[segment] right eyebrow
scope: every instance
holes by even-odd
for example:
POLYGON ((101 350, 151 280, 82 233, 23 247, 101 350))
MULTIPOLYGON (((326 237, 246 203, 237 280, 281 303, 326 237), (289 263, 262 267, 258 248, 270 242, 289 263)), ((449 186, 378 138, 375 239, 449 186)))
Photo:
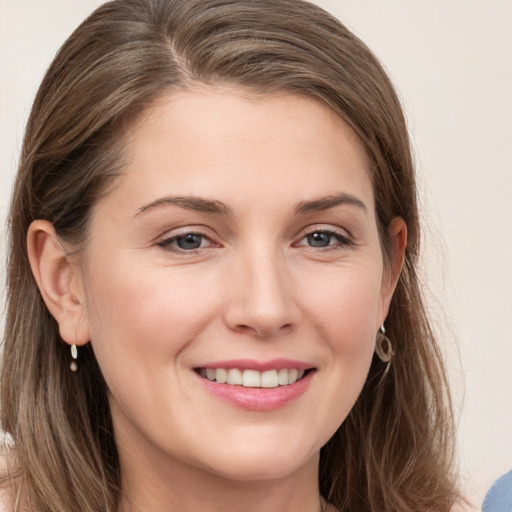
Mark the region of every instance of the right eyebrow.
POLYGON ((150 203, 139 208, 135 216, 142 214, 142 213, 157 207, 168 204, 177 206, 185 209, 208 213, 224 215, 231 215, 232 213, 231 209, 224 203, 216 200, 212 200, 194 196, 167 196, 158 199, 150 203))
POLYGON ((351 194, 342 193, 340 194, 323 197, 310 201, 300 202, 296 207, 296 213, 306 213, 326 210, 341 205, 351 205, 356 207, 368 215, 368 209, 362 200, 351 194))

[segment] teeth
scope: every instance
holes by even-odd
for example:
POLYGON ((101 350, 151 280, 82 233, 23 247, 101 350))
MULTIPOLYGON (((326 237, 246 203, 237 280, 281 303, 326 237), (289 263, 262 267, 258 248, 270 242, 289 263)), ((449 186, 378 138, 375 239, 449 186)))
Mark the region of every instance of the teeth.
POLYGON ((198 373, 203 377, 209 380, 228 384, 254 388, 274 388, 280 386, 292 384, 304 377, 305 370, 287 369, 272 370, 261 372, 254 370, 227 369, 221 368, 216 369, 212 368, 205 369, 201 368, 198 373))
POLYGON ((243 379, 242 372, 238 369, 229 369, 227 373, 227 383, 233 385, 243 385, 243 379))
POLYGON ((216 381, 219 383, 226 383, 227 381, 227 372, 225 369, 219 368, 220 369, 216 369, 216 381))
POLYGON ((269 370, 271 371, 266 371, 261 373, 261 387, 270 388, 278 387, 279 382, 278 381, 278 374, 276 370, 269 370))
POLYGON ((281 369, 280 371, 279 369, 278 380, 278 384, 281 385, 286 385, 289 383, 288 376, 288 369, 281 369))
POLYGON ((245 387, 260 387, 260 372, 253 370, 245 370, 243 373, 243 380, 242 385, 245 387))

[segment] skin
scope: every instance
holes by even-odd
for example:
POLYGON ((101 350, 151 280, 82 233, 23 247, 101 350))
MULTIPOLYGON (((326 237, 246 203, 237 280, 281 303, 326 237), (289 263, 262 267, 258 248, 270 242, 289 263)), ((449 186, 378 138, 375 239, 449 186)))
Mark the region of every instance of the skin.
POLYGON ((375 216, 373 193, 365 153, 351 129, 319 102, 296 95, 254 97, 243 91, 207 86, 162 98, 130 131, 127 168, 114 189, 94 206, 88 246, 79 257, 67 255, 58 244, 52 226, 43 220, 33 223, 28 236, 30 261, 45 301, 58 322, 63 340, 80 345, 91 342, 106 380, 123 475, 122 511, 320 511, 317 475, 320 448, 343 422, 359 395, 373 357, 375 336, 385 318, 400 269, 407 231, 401 218, 389 226, 396 255, 394 268, 384 267, 375 216), (212 362, 243 358, 262 362, 282 357, 305 362, 313 369, 305 393, 275 410, 249 410, 221 400, 206 389, 194 369, 212 362), (213 201, 219 212, 201 211, 205 201, 213 201), (191 240, 200 246, 179 248, 191 240))

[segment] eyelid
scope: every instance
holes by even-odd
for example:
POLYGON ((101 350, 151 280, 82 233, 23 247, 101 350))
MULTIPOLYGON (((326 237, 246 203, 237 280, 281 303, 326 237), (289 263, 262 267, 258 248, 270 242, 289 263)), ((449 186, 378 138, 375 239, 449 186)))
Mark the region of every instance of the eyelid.
POLYGON ((216 241, 214 236, 211 233, 212 230, 202 226, 192 225, 194 226, 186 226, 170 230, 156 239, 155 245, 162 249, 182 254, 193 253, 196 251, 208 249, 214 247, 219 247, 222 245, 216 241), (178 239, 188 235, 198 235, 209 241, 209 245, 206 247, 200 247, 196 249, 187 250, 172 246, 172 243, 178 239))
MULTIPOLYGON (((341 246, 354 246, 356 244, 352 235, 348 230, 330 225, 325 225, 319 224, 317 225, 309 226, 303 230, 296 238, 297 241, 292 244, 297 247, 301 241, 308 236, 314 233, 322 233, 337 237, 341 246)), ((330 248, 334 249, 340 246, 332 245, 320 249, 326 250, 330 248)))

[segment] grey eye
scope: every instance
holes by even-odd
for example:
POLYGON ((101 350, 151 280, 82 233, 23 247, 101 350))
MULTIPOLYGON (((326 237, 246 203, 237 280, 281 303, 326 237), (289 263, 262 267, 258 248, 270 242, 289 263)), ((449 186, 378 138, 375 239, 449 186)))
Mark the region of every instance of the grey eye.
POLYGON ((312 247, 326 247, 331 245, 331 240, 333 235, 327 233, 319 232, 315 232, 310 234, 306 237, 308 245, 312 247))
POLYGON ((180 249, 187 250, 192 250, 200 248, 204 239, 203 235, 195 234, 187 234, 187 235, 176 237, 176 244, 180 249))

